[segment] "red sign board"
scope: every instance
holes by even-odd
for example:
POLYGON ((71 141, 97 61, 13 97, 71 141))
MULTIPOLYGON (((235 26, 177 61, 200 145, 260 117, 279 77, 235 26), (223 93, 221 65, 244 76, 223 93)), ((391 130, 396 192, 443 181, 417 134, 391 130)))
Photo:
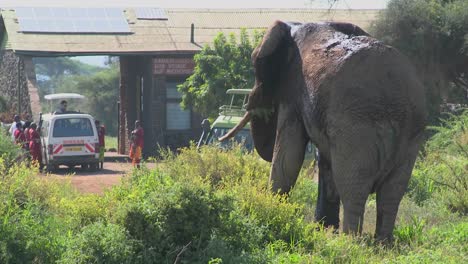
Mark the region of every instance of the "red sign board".
POLYGON ((194 68, 194 63, 192 59, 188 58, 153 58, 153 74, 156 75, 192 75, 194 68))

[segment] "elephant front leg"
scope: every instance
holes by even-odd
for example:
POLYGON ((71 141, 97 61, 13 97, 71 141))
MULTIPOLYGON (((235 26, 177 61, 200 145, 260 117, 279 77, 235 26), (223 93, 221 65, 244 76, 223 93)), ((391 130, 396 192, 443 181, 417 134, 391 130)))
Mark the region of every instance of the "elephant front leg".
POLYGON ((323 155, 319 155, 318 162, 319 169, 318 194, 317 204, 315 214, 315 220, 320 223, 324 225, 324 227, 329 227, 331 226, 338 230, 340 221, 339 217, 340 203, 340 198, 337 191, 335 184, 332 178, 331 171, 331 166, 329 161, 323 155))
POLYGON ((304 160, 305 150, 308 139, 302 122, 295 111, 289 111, 285 109, 286 107, 280 105, 280 109, 278 117, 278 126, 274 150, 270 175, 270 183, 274 192, 284 193, 288 193, 295 184, 304 160))

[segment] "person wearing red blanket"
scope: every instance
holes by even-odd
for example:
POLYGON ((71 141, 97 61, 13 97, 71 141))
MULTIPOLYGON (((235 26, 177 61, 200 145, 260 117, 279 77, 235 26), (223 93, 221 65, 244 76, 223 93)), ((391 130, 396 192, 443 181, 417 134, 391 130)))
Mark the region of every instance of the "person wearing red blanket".
POLYGON ((40 136, 38 131, 37 130, 37 125, 33 122, 31 125, 29 129, 29 136, 30 140, 29 144, 29 148, 33 164, 35 161, 42 169, 42 162, 41 147, 40 136))
POLYGON ((15 124, 16 126, 16 130, 14 130, 14 134, 15 142, 16 144, 21 146, 24 150, 25 148, 26 138, 23 131, 22 124, 19 122, 15 124))
POLYGON ((130 157, 132 161, 133 166, 136 166, 139 170, 142 156, 142 151, 144 143, 144 131, 139 120, 135 120, 135 129, 132 131, 131 136, 132 143, 131 144, 130 153, 130 157))

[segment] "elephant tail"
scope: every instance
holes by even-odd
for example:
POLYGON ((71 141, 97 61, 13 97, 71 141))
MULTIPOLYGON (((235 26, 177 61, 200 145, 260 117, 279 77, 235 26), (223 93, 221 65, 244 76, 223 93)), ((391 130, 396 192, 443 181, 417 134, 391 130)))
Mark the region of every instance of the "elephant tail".
POLYGON ((220 140, 218 141, 224 141, 229 139, 233 137, 250 121, 251 117, 251 116, 250 112, 247 111, 246 113, 239 123, 226 134, 218 139, 220 140))

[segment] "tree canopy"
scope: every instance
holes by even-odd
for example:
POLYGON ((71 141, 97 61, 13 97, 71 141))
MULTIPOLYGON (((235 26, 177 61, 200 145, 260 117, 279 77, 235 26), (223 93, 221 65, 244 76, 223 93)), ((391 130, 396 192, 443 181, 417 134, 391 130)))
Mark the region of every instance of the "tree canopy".
POLYGON ((75 92, 85 95, 87 99, 83 111, 91 114, 97 119, 106 126, 107 135, 117 135, 117 102, 119 99, 119 75, 118 60, 110 57, 107 63, 109 67, 105 68, 93 66, 68 58, 58 57, 60 58, 37 58, 34 60, 36 71, 38 78, 39 93, 42 100, 44 94, 66 92, 75 92))
POLYGON ((242 30, 238 41, 233 33, 227 36, 220 32, 215 38, 212 46, 205 46, 202 51, 194 56, 195 66, 194 73, 182 84, 178 88, 182 95, 182 106, 186 108, 190 107, 204 116, 213 118, 218 115, 218 108, 229 99, 225 92, 230 89, 252 88, 254 81, 253 67, 251 61, 251 53, 262 37, 262 33, 254 32, 253 36, 249 35, 246 30, 242 30))
POLYGON ((468 97, 468 1, 464 0, 390 0, 387 9, 383 11, 381 15, 372 28, 373 35, 379 39, 395 47, 405 54, 413 61, 420 73, 427 89, 427 100, 432 119, 436 117, 439 110, 440 103, 446 102, 451 103, 467 103, 468 97))

